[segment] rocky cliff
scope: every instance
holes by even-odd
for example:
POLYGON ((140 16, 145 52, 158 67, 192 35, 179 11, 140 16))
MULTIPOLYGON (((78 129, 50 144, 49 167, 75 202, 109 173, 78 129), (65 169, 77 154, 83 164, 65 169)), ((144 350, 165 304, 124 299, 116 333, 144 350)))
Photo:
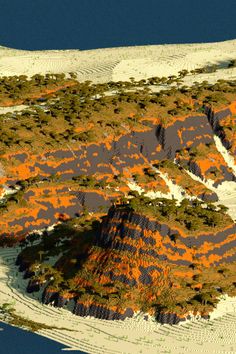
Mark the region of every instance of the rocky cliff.
MULTIPOLYGON (((74 217, 84 206, 93 212, 103 205, 106 209, 111 205, 105 192, 97 191, 86 191, 70 190, 69 181, 79 175, 94 176, 99 180, 115 183, 114 176, 122 175, 127 178, 137 175, 145 175, 145 170, 152 164, 157 164, 163 161, 176 161, 183 169, 178 171, 178 175, 173 176, 173 180, 183 187, 188 194, 205 200, 217 201, 217 195, 199 182, 194 182, 196 188, 193 193, 189 187, 190 180, 186 183, 186 174, 184 169, 189 170, 202 179, 212 179, 215 187, 224 181, 235 181, 235 176, 217 149, 214 142, 214 134, 220 131, 219 124, 226 116, 233 115, 229 107, 215 113, 211 110, 206 108, 207 115, 199 114, 194 116, 190 115, 172 119, 167 125, 163 125, 155 119, 143 122, 144 126, 143 131, 133 131, 109 143, 83 145, 76 149, 62 149, 46 152, 40 155, 33 155, 28 151, 8 154, 2 157, 5 164, 6 175, 0 179, 2 183, 10 186, 35 176, 42 181, 56 174, 60 179, 55 188, 46 183, 34 186, 26 191, 22 197, 23 203, 22 207, 18 203, 16 215, 12 215, 16 207, 6 210, 0 224, 1 233, 11 235, 24 233, 32 230, 41 229, 58 221, 58 216, 63 214, 67 217, 74 217)), ((165 184, 163 180, 155 183, 155 190, 163 191, 165 184)), ((126 192, 127 188, 121 188, 118 194, 119 185, 113 197, 126 192)), ((220 135, 225 146, 230 147, 232 143, 227 144, 222 132, 220 135)), ((167 171, 163 166, 163 172, 167 171)))
MULTIPOLYGON (((123 173, 126 168, 132 170, 136 166, 145 165, 147 160, 150 163, 156 163, 166 159, 174 159, 179 150, 189 150, 200 145, 211 145, 211 153, 216 155, 218 168, 222 174, 221 180, 233 180, 233 175, 228 171, 228 167, 214 146, 214 137, 217 123, 209 123, 212 122, 219 122, 219 117, 223 118, 231 113, 229 108, 224 109, 214 114, 211 110, 206 108, 207 114, 190 115, 181 117, 172 118, 168 125, 158 124, 158 119, 143 121, 143 131, 133 131, 107 143, 83 145, 72 150, 63 148, 56 150, 50 150, 40 155, 33 155, 28 151, 24 151, 17 153, 11 153, 3 156, 3 159, 14 161, 14 164, 8 163, 6 167, 7 176, 2 179, 2 183, 13 184, 18 181, 33 176, 38 175, 41 179, 56 173, 61 177, 61 180, 66 180, 79 175, 89 175, 98 174, 112 176, 114 172, 123 173), (213 118, 208 118, 210 114, 213 118)), ((212 161, 208 161, 209 165, 216 166, 212 161)))
MULTIPOLYGON (((105 319, 123 319, 131 316, 138 311, 143 311, 155 316, 162 323, 169 323, 174 324, 187 318, 191 312, 205 316, 210 312, 217 298, 216 286, 221 291, 229 286, 234 287, 230 290, 235 292, 236 277, 233 270, 236 263, 236 225, 226 216, 220 215, 225 220, 216 227, 206 227, 204 231, 190 231, 177 223, 173 227, 173 220, 159 221, 149 215, 133 211, 130 205, 112 207, 95 233, 93 241, 87 249, 85 258, 80 246, 76 252, 75 240, 71 243, 74 247, 57 261, 54 267, 68 279, 69 260, 74 259, 75 265, 70 282, 72 288, 59 288, 50 281, 44 290, 43 299, 44 303, 52 303, 56 306, 65 306, 69 303, 73 305, 75 314, 82 316, 88 315, 105 319), (207 294, 211 300, 206 304, 202 298, 202 293, 207 294), (227 269, 227 278, 220 276, 222 270, 227 269)), ((38 291, 40 286, 38 278, 29 281, 28 292, 38 291)), ((23 254, 17 259, 22 269, 29 269, 27 265, 27 256, 23 254)))

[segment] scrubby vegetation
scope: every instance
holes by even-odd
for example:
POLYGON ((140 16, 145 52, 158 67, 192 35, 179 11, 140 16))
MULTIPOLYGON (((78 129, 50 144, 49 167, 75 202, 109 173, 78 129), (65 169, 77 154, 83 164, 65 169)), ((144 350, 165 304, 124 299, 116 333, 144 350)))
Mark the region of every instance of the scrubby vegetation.
MULTIPOLYGON (((110 153, 110 143, 125 135, 138 131, 145 132, 150 130, 152 125, 165 129, 176 121, 180 122, 187 116, 201 116, 207 107, 217 109, 224 107, 235 101, 236 81, 219 80, 214 85, 207 82, 194 83, 192 87, 182 86, 182 80, 186 75, 214 72, 219 66, 209 66, 189 72, 183 69, 177 76, 158 77, 137 81, 133 78, 126 82, 110 82, 96 85, 88 81, 79 84, 72 72, 69 79, 62 75, 36 75, 30 78, 23 76, 1 79, 0 107, 27 104, 28 108, 20 112, 1 114, 0 119, 1 140, 0 145, 0 162, 7 172, 7 178, 12 178, 14 194, 5 195, 0 204, 1 228, 5 230, 7 225, 12 225, 13 232, 18 238, 11 236, 0 239, 1 245, 12 245, 19 240, 22 250, 19 257, 34 283, 39 285, 46 284, 47 291, 54 291, 64 298, 73 298, 79 302, 124 310, 128 307, 154 314, 160 312, 172 312, 183 315, 190 311, 206 314, 216 305, 220 294, 236 295, 235 262, 227 263, 216 254, 208 255, 204 248, 212 250, 207 241, 201 249, 203 255, 197 253, 197 247, 194 243, 200 235, 215 234, 232 226, 233 222, 226 213, 228 208, 196 200, 183 199, 180 203, 173 199, 160 198, 152 199, 133 191, 128 193, 127 183, 133 181, 146 190, 169 192, 168 187, 155 171, 155 167, 166 173, 176 183, 182 186, 189 195, 196 198, 211 193, 203 184, 193 181, 185 170, 190 169, 190 165, 197 165, 203 177, 222 182, 224 178, 221 167, 225 163, 213 143, 198 143, 193 147, 189 141, 170 159, 165 158, 152 164, 148 162, 141 146, 139 154, 131 154, 131 158, 137 158, 138 164, 131 167, 124 164, 123 173, 115 169, 111 156, 104 164, 112 171, 96 173, 75 175, 73 170, 64 170, 70 177, 63 178, 61 171, 51 174, 46 172, 39 174, 40 154, 65 149, 69 150, 72 157, 64 157, 70 161, 77 157, 74 150, 80 148, 86 153, 85 145, 106 143, 110 153), (105 216, 108 208, 92 213, 83 205, 83 209, 73 214, 78 216, 72 219, 69 214, 58 215, 56 207, 51 217, 57 224, 52 232, 44 231, 41 237, 37 232, 32 232, 25 238, 23 225, 14 221, 32 217, 24 223, 38 225, 36 220, 39 210, 52 209, 56 205, 65 209, 72 206, 80 191, 92 191, 105 198, 123 217, 109 226, 109 217, 105 216), (141 230, 141 226, 126 220, 126 216, 134 214, 152 221, 156 221, 174 231, 163 235, 159 231, 141 230), (23 166, 26 172, 14 179, 9 171, 16 171, 21 160, 28 157, 34 155, 36 168, 23 166), (141 267, 153 267, 151 284, 142 283, 141 267), (147 242, 127 236, 133 232, 143 234, 147 242), (25 152, 26 157, 20 155, 19 160, 11 158, 11 153, 25 152), (58 257, 56 264, 50 264, 50 257, 58 257), (180 237, 190 240, 191 245, 185 244, 180 237), (113 240, 106 243, 102 238, 106 236, 113 240), (126 226, 127 234, 121 232, 126 226)), ((223 120, 226 138, 231 142, 234 132, 234 120, 223 120)), ((47 167, 56 169, 60 162, 60 156, 47 160, 45 156, 47 167)), ((11 313, 11 317, 34 330, 34 324, 25 322, 11 313)), ((235 250, 233 246, 229 253, 231 257, 235 250)), ((183 127, 177 132, 182 134, 183 127)))
MULTIPOLYGON (((164 172, 168 174, 169 178, 171 178, 176 185, 178 185, 182 186, 184 190, 188 193, 188 195, 196 197, 196 196, 200 197, 203 195, 205 196, 210 194, 210 190, 201 183, 192 179, 181 165, 179 165, 170 160, 164 160, 159 163, 153 165, 155 166, 155 167, 164 172)), ((191 157, 194 152, 194 148, 192 148, 190 154, 191 157)), ((188 169, 186 165, 184 166, 188 169)))
POLYGON ((5 76, 0 78, 0 106, 9 106, 19 104, 31 104, 33 100, 39 96, 43 96, 58 90, 59 88, 63 88, 74 84, 73 75, 72 75, 71 79, 66 79, 64 74, 49 74, 43 75, 37 74, 29 78, 25 75, 15 76, 11 76, 9 77, 5 76))
POLYGON ((24 328, 33 332, 36 332, 45 329, 63 329, 70 330, 70 329, 53 326, 49 326, 45 324, 33 321, 25 318, 15 313, 15 311, 14 306, 8 303, 3 303, 0 307, 0 316, 3 316, 3 319, 7 318, 7 322, 15 326, 24 328))
MULTIPOLYGON (((189 248, 193 262, 188 266, 176 265, 160 259, 154 260, 151 255, 143 254, 141 258, 138 250, 143 248, 140 243, 133 241, 131 245, 139 247, 135 254, 121 248, 104 247, 97 241, 99 233, 107 228, 107 221, 96 218, 84 217, 71 220, 56 226, 50 237, 45 233, 38 245, 29 245, 36 239, 27 239, 28 246, 19 254, 19 259, 26 264, 29 272, 33 274, 32 280, 40 284, 47 282, 48 291, 55 291, 65 298, 75 298, 82 303, 92 303, 110 308, 118 307, 122 312, 128 307, 153 314, 161 312, 172 312, 181 316, 190 311, 204 315, 208 314, 217 304, 221 294, 236 295, 235 262, 229 263, 222 262, 219 266, 206 267, 203 260, 197 256, 197 249, 194 245, 189 248), (122 273, 124 278, 137 273, 141 264, 156 266, 164 272, 153 274, 151 287, 140 282, 132 286, 118 279, 122 273), (54 266, 47 263, 48 257, 59 255, 59 259, 54 266), (110 272, 119 277, 111 282, 107 276, 110 272)), ((127 213, 135 213, 171 226, 178 226, 188 235, 198 237, 200 232, 211 232, 226 228, 231 223, 231 219, 225 214, 225 208, 220 206, 218 210, 211 204, 203 204, 197 201, 191 202, 184 199, 178 207, 174 200, 170 201, 162 199, 152 200, 143 196, 138 196, 132 191, 132 198, 125 199, 114 207, 117 211, 127 213)), ((144 249, 162 254, 162 248, 167 241, 167 235, 160 238, 159 246, 146 245, 144 249)), ((181 247, 180 235, 176 233, 169 236, 169 240, 176 249, 181 247)), ((116 242, 127 244, 128 239, 125 234, 122 238, 117 232, 116 242)), ((132 221, 127 227, 133 228, 132 221)))
MULTIPOLYGON (((5 101, 12 95, 18 99, 22 99, 22 103, 30 103, 30 107, 18 113, 1 115, 1 141, 0 146, 2 154, 9 150, 23 148, 38 152, 44 146, 51 148, 64 144, 85 144, 102 141, 108 137, 116 137, 132 129, 147 129, 144 123, 147 117, 159 117, 163 124, 170 124, 176 116, 202 112, 202 105, 212 104, 216 107, 229 103, 235 95, 236 89, 236 82, 220 80, 214 85, 210 84, 206 81, 202 83, 196 83, 190 88, 179 85, 179 81, 186 75, 185 71, 179 73, 179 76, 172 76, 168 78, 151 78, 146 80, 123 82, 110 82, 102 84, 93 84, 89 81, 78 83, 74 79, 66 80, 63 75, 46 75, 45 77, 38 75, 30 79, 23 77, 2 78, 1 106, 8 105, 5 101), (158 92, 152 92, 148 86, 154 86, 173 85, 168 89, 162 89, 158 92), (52 90, 46 90, 50 85, 54 85, 52 90), (35 98, 29 98, 33 91, 35 98), (22 97, 28 97, 25 101, 22 97)), ((12 106, 17 103, 12 102, 12 106)))
POLYGON ((56 225, 53 231, 50 235, 45 231, 42 236, 34 233, 30 234, 26 239, 21 241, 21 246, 23 249, 19 257, 27 261, 29 267, 29 271, 35 274, 33 279, 38 281, 41 284, 53 277, 53 281, 52 284, 54 289, 66 290, 70 290, 71 278, 76 275, 77 270, 86 258, 88 250, 95 241, 97 232, 98 232, 100 226, 99 217, 90 217, 86 215, 69 220, 66 222, 56 225), (58 261, 63 265, 63 273, 54 267, 47 263, 47 261, 50 257, 59 256, 60 254, 62 258, 58 261), (41 241, 35 245, 33 244, 37 240, 41 241))
MULTIPOLYGON (((191 201, 184 199, 177 206, 176 200, 163 198, 151 199, 143 195, 135 194, 134 198, 127 200, 128 204, 127 208, 139 213, 147 215, 161 221, 165 222, 167 221, 169 225, 174 225, 184 229, 186 233, 193 235, 199 233, 199 229, 203 232, 210 232, 214 228, 215 230, 223 228, 231 222, 231 218, 224 212, 228 209, 222 205, 217 208, 213 203, 205 203, 197 200, 191 201)), ((134 195, 132 191, 131 195, 134 195)))

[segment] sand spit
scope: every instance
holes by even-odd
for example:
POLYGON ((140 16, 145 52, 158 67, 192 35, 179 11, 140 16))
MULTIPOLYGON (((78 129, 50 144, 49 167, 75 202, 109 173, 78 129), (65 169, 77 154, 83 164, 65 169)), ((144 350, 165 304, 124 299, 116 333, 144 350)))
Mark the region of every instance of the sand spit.
POLYGON ((211 74, 196 75, 196 77, 186 77, 184 83, 189 84, 194 81, 202 81, 204 80, 215 81, 219 78, 236 78, 236 68, 225 69, 226 64, 232 59, 236 59, 236 40, 232 40, 216 43, 179 44, 124 47, 79 51, 81 50, 62 50, 40 51, 23 51, 0 47, 0 75, 17 75, 24 74, 31 76, 35 74, 76 72, 80 81, 89 80, 95 82, 99 82, 127 80, 131 77, 138 79, 143 79, 155 76, 164 76, 175 75, 181 70, 185 69, 190 70, 210 64, 221 64, 223 69, 211 74))
POLYGON ((65 329, 41 330, 39 334, 55 340, 69 347, 67 350, 78 349, 90 353, 107 353, 111 354, 122 353, 173 353, 179 354, 190 353, 217 353, 215 354, 235 353, 236 343, 236 298, 230 298, 227 296, 221 300, 213 314, 211 320, 198 320, 194 319, 176 326, 164 325, 158 324, 151 318, 146 322, 141 314, 137 314, 133 319, 127 319, 124 321, 109 321, 96 319, 91 317, 83 318, 72 314, 68 310, 56 308, 48 305, 44 305, 39 302, 39 298, 43 291, 31 295, 24 293, 28 279, 24 280, 15 265, 15 260, 19 249, 6 248, 0 250, 0 275, 1 279, 0 300, 0 305, 6 302, 13 303, 16 313, 34 321, 58 327, 69 328, 65 329))

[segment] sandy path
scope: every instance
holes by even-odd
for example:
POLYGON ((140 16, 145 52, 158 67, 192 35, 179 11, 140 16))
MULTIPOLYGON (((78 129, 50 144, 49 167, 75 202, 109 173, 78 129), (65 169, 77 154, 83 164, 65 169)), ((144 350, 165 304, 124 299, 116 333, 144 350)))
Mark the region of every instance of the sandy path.
POLYGON ((214 181, 208 180, 203 180, 191 172, 187 170, 186 171, 192 179, 197 181, 203 184, 209 189, 216 193, 218 195, 219 201, 214 204, 222 204, 229 208, 227 212, 235 222, 236 220, 236 182, 228 182, 226 181, 224 182, 216 188, 214 187, 213 186, 214 181))
POLYGON ((179 204, 184 198, 190 199, 188 200, 198 199, 189 195, 188 195, 184 188, 174 183, 169 177, 167 173, 163 173, 163 172, 156 168, 150 163, 148 163, 152 170, 158 174, 164 181, 169 189, 169 193, 163 193, 159 191, 155 191, 151 190, 147 192, 143 189, 131 178, 129 178, 129 182, 127 184, 130 189, 134 191, 136 191, 140 194, 144 193, 144 195, 152 199, 157 198, 159 198, 176 199, 179 204))
POLYGON ((236 167, 235 162, 233 157, 223 145, 219 137, 215 135, 214 134, 214 139, 217 150, 218 150, 224 159, 228 166, 228 167, 232 168, 234 174, 236 177, 236 167))
POLYGON ((0 107, 0 114, 12 113, 21 111, 31 106, 23 105, 15 105, 17 106, 4 107, 0 107))

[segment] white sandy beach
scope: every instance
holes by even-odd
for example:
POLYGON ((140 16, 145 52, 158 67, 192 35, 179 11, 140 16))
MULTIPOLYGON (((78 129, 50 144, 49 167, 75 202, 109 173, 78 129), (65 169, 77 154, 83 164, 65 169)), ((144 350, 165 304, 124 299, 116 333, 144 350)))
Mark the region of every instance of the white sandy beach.
MULTIPOLYGON (((201 82, 205 80, 211 83, 215 82, 219 79, 236 79, 236 67, 232 68, 225 68, 230 60, 236 59, 236 40, 223 41, 225 42, 207 43, 155 45, 123 47, 89 50, 56 50, 34 51, 17 50, 0 46, 0 76, 26 75, 30 77, 35 74, 58 73, 66 73, 75 72, 79 81, 83 81, 90 80, 94 83, 99 83, 111 81, 129 81, 131 76, 137 80, 158 76, 160 77, 164 76, 177 75, 179 71, 184 69, 191 70, 202 67, 206 65, 220 64, 222 69, 215 71, 217 72, 192 75, 187 75, 183 80, 183 85, 191 86, 193 82, 201 82)), ((24 105, 10 107, 0 107, 0 114, 11 113, 15 111, 20 111, 29 107, 24 105)), ((155 92, 169 87, 161 86, 163 87, 151 87, 155 92)))

